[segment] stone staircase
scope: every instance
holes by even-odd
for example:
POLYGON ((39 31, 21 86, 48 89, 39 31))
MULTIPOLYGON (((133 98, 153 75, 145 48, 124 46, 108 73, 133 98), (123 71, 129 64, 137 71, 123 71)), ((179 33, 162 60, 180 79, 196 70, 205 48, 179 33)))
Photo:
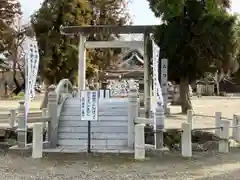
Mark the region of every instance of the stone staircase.
MULTIPOLYGON (((112 98, 108 99, 99 99, 99 121, 91 121, 91 151, 111 151, 122 150, 127 149, 128 141, 128 98, 112 98)), ((58 143, 59 147, 63 148, 74 149, 79 149, 86 152, 88 145, 88 122, 80 119, 80 98, 68 98, 65 103, 59 119, 58 139, 58 143)))

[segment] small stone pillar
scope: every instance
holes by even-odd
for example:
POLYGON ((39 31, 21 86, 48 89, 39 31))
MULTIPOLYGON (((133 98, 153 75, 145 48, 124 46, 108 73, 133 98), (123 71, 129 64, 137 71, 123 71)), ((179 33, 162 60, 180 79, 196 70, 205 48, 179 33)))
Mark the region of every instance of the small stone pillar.
MULTIPOLYGON (((43 109, 42 110, 42 117, 44 118, 48 117, 48 110, 49 109, 45 108, 43 109)), ((48 122, 44 122, 43 125, 43 129, 47 131, 48 129, 48 122)), ((47 142, 48 138, 48 134, 46 134, 46 139, 45 139, 47 142)))
POLYGON ((17 128, 18 136, 17 140, 18 142, 18 147, 21 148, 25 148, 27 143, 27 123, 25 119, 25 110, 24 101, 20 101, 19 104, 17 119, 18 123, 18 130, 17 128))
POLYGON ((75 85, 73 88, 72 97, 77 97, 77 93, 78 95, 77 91, 78 93, 78 89, 75 85))
POLYGON ((104 92, 105 90, 104 89, 100 89, 99 92, 99 99, 104 99, 104 92))
POLYGON ((220 130, 220 137, 221 139, 219 141, 219 152, 222 153, 228 153, 229 151, 229 141, 228 143, 229 137, 229 128, 230 122, 226 120, 222 120, 220 126, 224 127, 220 130))
POLYGON ((155 147, 156 149, 160 149, 163 148, 163 139, 164 123, 165 116, 164 113, 164 108, 161 106, 157 106, 156 111, 154 114, 154 130, 156 131, 155 136, 155 147))
MULTIPOLYGON (((221 119, 222 113, 220 112, 216 112, 215 115, 215 125, 216 127, 220 127, 221 123, 221 119)), ((215 135, 219 137, 220 135, 221 130, 220 129, 216 129, 215 131, 215 135)))
POLYGON ((32 153, 32 157, 35 158, 42 158, 43 148, 43 128, 42 123, 37 123, 33 125, 33 140, 32 153))
POLYGON ((235 141, 240 142, 240 116, 238 115, 233 115, 233 121, 232 126, 236 126, 236 127, 232 129, 232 136, 235 141))
POLYGON ((130 89, 128 96, 129 100, 128 118, 128 146, 129 148, 133 148, 134 146, 134 122, 138 116, 138 101, 137 96, 138 98, 137 93, 137 89, 130 89))
POLYGON ((135 127, 135 145, 134 150, 135 148, 134 155, 135 159, 138 160, 144 160, 145 158, 145 141, 144 130, 145 124, 136 124, 135 127))
POLYGON ((16 120, 16 111, 17 110, 13 109, 11 110, 10 111, 10 115, 9 124, 9 128, 12 128, 10 129, 14 128, 16 120))
POLYGON ((53 90, 51 90, 48 95, 48 114, 51 118, 51 120, 49 124, 48 125, 48 139, 50 142, 50 146, 51 148, 55 148, 57 147, 58 139, 58 110, 57 93, 53 90))
POLYGON ((182 130, 183 130, 181 138, 181 153, 183 157, 192 157, 192 142, 191 138, 192 138, 191 132, 192 128, 190 123, 182 123, 182 130))

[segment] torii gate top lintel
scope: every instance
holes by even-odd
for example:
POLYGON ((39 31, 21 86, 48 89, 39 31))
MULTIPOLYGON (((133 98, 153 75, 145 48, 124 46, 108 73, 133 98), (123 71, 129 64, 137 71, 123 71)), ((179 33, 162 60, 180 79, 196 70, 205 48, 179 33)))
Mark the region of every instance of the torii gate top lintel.
POLYGON ((61 26, 61 33, 66 35, 78 33, 86 35, 91 34, 103 32, 108 32, 120 34, 130 34, 147 33, 152 33, 155 27, 157 27, 157 25, 128 25, 124 26, 108 25, 97 25, 91 26, 93 25, 90 25, 86 26, 61 26))

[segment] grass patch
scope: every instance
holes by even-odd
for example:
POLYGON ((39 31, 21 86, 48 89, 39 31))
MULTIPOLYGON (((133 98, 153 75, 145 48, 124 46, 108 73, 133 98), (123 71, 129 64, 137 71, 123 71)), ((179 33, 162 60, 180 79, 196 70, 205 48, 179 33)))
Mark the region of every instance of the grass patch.
POLYGON ((24 92, 20 92, 18 95, 7 98, 7 100, 24 100, 24 92))

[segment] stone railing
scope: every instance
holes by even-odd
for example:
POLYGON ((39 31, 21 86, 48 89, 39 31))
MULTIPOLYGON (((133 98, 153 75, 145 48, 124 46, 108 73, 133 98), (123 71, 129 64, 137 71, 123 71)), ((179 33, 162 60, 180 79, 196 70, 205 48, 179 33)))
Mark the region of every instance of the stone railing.
MULTIPOLYGON (((24 101, 20 101, 19 104, 19 108, 17 109, 13 109, 8 112, 10 113, 4 113, 0 114, 0 117, 1 129, 11 129, 15 128, 18 122, 17 118, 19 113, 18 114, 18 109, 23 106, 24 106, 24 101)), ((33 123, 35 122, 35 118, 40 118, 38 117, 46 116, 47 112, 47 109, 45 108, 40 111, 29 112, 28 115, 28 119, 27 123, 33 123)))
POLYGON ((55 89, 53 85, 50 89, 50 91, 48 94, 48 114, 51 118, 51 122, 49 123, 48 130, 48 134, 50 146, 48 147, 53 148, 54 148, 57 146, 58 136, 58 131, 59 117, 64 103, 68 97, 72 97, 76 94, 73 87, 71 83, 68 79, 62 79, 59 83, 55 89))
POLYGON ((17 132, 18 136, 17 141, 17 148, 22 149, 30 147, 34 148, 36 141, 39 142, 39 136, 43 137, 43 129, 47 129, 47 142, 44 142, 48 148, 55 148, 57 145, 58 121, 63 105, 66 99, 73 96, 74 89, 71 83, 68 79, 62 79, 56 87, 52 85, 48 88, 49 92, 47 98, 47 108, 42 108, 42 112, 33 112, 35 113, 30 112, 28 115, 27 122, 25 119, 25 112, 24 101, 21 101, 18 109, 10 111, 10 113, 1 117, 0 114, 1 119, 5 118, 4 122, 8 124, 7 129, 13 129, 17 122, 17 132), (27 134, 29 130, 29 123, 33 124, 33 143, 29 145, 27 142, 27 134), (40 131, 39 127, 43 128, 40 131))
POLYGON ((67 79, 62 79, 59 83, 55 89, 56 90, 52 89, 51 90, 49 93, 48 97, 49 97, 50 93, 54 94, 54 92, 56 93, 57 97, 56 96, 57 100, 58 108, 57 110, 58 114, 58 118, 60 115, 60 113, 62 109, 63 105, 65 101, 68 97, 72 97, 77 93, 73 92, 76 90, 73 87, 72 83, 67 79))
MULTIPOLYGON (((33 113, 28 114, 27 122, 25 119, 25 110, 24 101, 21 101, 18 110, 18 114, 17 112, 15 123, 11 122, 9 123, 12 125, 16 123, 17 123, 17 148, 23 149, 27 148, 27 135, 29 128, 28 129, 28 124, 31 123, 36 124, 34 123, 46 124, 50 124, 52 119, 47 113, 47 109, 43 109, 42 113, 40 114, 39 112, 33 113)), ((12 118, 10 118, 10 121, 14 119, 12 118)), ((42 133, 42 135, 41 138, 43 135, 42 133)))

